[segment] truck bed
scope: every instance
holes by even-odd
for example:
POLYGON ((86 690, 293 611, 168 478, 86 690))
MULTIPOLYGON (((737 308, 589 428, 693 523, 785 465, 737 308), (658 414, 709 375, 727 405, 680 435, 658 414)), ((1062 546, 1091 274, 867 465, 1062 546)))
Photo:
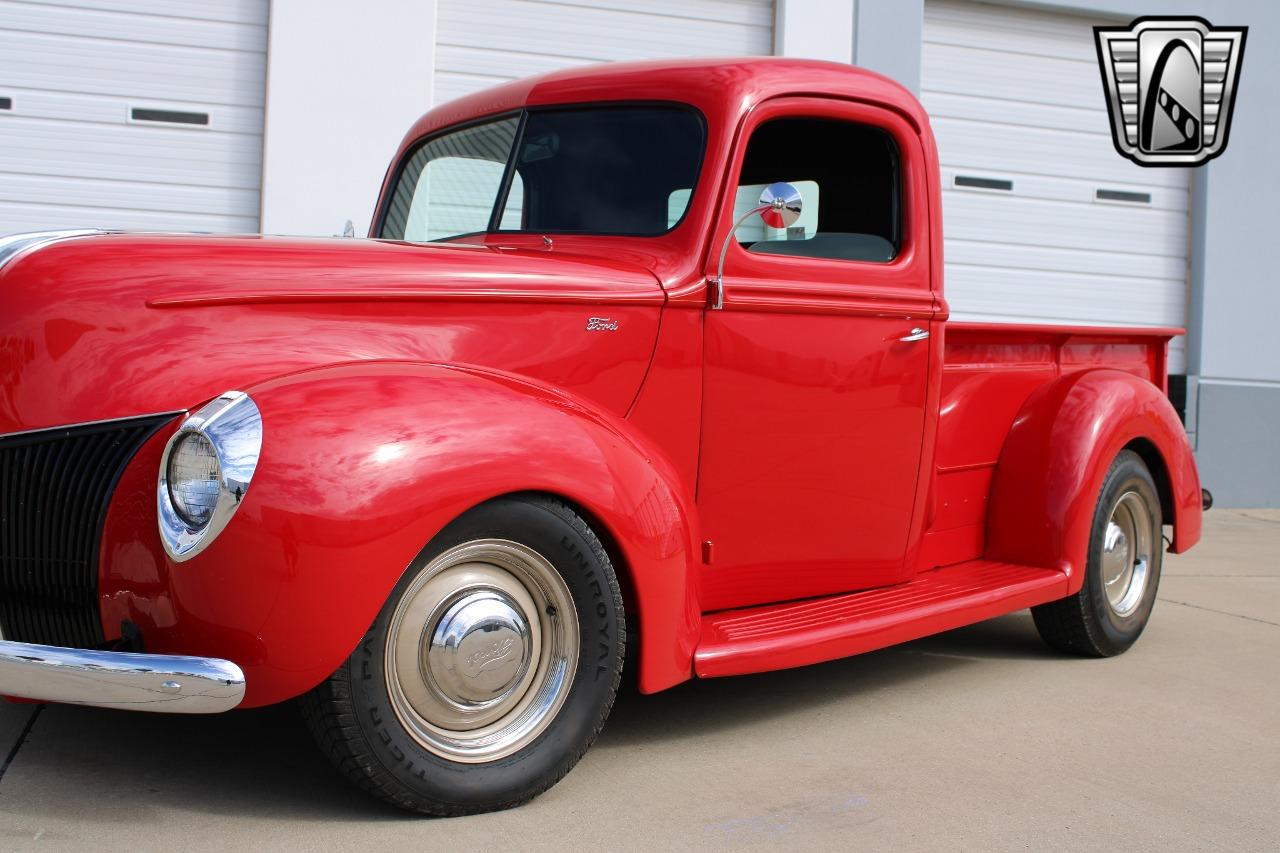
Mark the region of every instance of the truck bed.
POLYGON ((1124 371, 1149 381, 1167 392, 1167 354, 1170 339, 1183 333, 1182 329, 1089 327, 950 322, 946 324, 939 422, 929 524, 919 561, 920 570, 981 558, 983 553, 988 492, 999 454, 1014 418, 1030 394, 1045 383, 1068 373, 1102 367, 1124 371))

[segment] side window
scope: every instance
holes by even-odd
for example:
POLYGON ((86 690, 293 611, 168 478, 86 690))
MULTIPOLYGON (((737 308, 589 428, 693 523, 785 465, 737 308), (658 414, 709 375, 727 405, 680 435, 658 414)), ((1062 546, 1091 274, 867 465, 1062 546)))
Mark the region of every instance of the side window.
MULTIPOLYGON (((413 242, 429 242, 487 230, 494 196, 502 182, 505 170, 505 163, 488 160, 459 157, 442 157, 428 162, 423 170, 409 210, 404 239, 413 242)), ((502 222, 504 227, 519 227, 523 198, 523 186, 516 174, 502 222)))
POLYGON ((735 218, 757 205, 761 190, 770 183, 782 181, 796 185, 804 201, 801 219, 786 229, 769 228, 754 216, 736 231, 736 238, 749 252, 871 262, 889 262, 897 256, 901 244, 900 221, 900 185, 898 153, 890 134, 870 126, 829 119, 786 118, 769 121, 757 128, 749 141, 735 200, 735 218))
MULTIPOLYGON (((431 140, 418 149, 405 165, 384 224, 382 236, 416 242, 439 240, 487 230, 496 195, 502 183, 518 123, 516 118, 508 118, 462 129, 431 140)), ((523 189, 517 175, 510 192, 508 210, 503 221, 514 211, 514 219, 518 222, 523 201, 523 189)))

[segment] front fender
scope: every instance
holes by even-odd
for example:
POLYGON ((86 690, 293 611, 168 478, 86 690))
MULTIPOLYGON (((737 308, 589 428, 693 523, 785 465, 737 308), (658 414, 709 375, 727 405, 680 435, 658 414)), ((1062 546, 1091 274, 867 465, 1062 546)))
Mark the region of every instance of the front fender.
POLYGON ((1135 442, 1148 444, 1159 457, 1153 473, 1159 487, 1164 478, 1172 516, 1164 520, 1174 525, 1173 551, 1178 554, 1198 542, 1202 515, 1199 479, 1184 428, 1168 399, 1153 384, 1119 370, 1101 369, 1068 374, 1040 388, 1028 398, 1011 427, 994 472, 987 521, 986 556, 990 559, 1025 565, 1056 568, 1068 574, 1070 592, 1078 591, 1083 582, 1092 519, 1103 480, 1117 453, 1135 442))
MULTIPOLYGON (((469 508, 496 496, 522 491, 551 492, 580 506, 608 531, 628 574, 641 631, 639 688, 649 693, 687 679, 698 627, 693 512, 664 459, 619 419, 596 411, 580 401, 514 376, 467 368, 399 362, 361 362, 298 373, 247 388, 261 411, 265 433, 257 470, 240 508, 220 536, 201 554, 180 565, 167 562, 169 625, 143 625, 149 649, 229 657, 246 669, 246 705, 270 704, 304 692, 328 676, 352 652, 406 567, 437 532, 469 508)), ((132 617, 146 617, 146 607, 133 607, 132 617)))

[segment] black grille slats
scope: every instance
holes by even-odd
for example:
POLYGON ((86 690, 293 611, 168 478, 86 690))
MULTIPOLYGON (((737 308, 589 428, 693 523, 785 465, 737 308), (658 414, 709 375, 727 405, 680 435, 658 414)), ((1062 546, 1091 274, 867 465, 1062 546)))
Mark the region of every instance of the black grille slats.
POLYGON ((168 414, 4 436, 0 436, 0 631, 7 640, 91 649, 104 643, 97 598, 98 554, 101 532, 112 491, 129 460, 156 431, 174 416, 168 414))

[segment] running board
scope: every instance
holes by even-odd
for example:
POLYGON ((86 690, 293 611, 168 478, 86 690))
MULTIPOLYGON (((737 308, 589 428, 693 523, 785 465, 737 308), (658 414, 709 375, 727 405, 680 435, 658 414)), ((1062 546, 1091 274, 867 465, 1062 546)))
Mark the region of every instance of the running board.
POLYGON ((1061 571, 979 560, 924 572, 908 583, 841 595, 704 615, 694 670, 698 677, 727 676, 807 665, 866 652, 948 630, 1067 596, 1068 578, 1061 571))

